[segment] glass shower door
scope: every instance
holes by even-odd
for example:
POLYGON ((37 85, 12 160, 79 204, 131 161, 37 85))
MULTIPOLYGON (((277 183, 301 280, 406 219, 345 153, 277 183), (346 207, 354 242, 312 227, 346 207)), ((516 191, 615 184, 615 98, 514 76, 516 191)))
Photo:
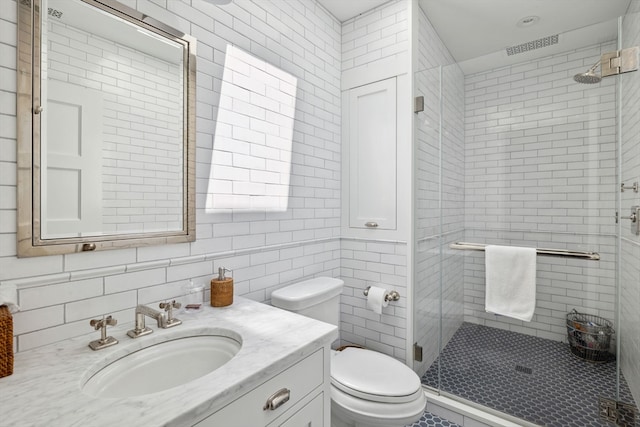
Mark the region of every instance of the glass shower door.
POLYGON ((486 71, 467 72, 457 63, 415 73, 417 95, 425 96, 425 109, 415 116, 415 246, 414 327, 416 344, 422 348, 422 361, 413 364, 428 389, 463 402, 538 425, 608 425, 599 418, 598 397, 609 397, 629 403, 640 397, 640 238, 629 231, 631 219, 614 220, 615 211, 629 218, 631 206, 640 205, 639 193, 633 190, 633 182, 640 182, 640 150, 637 138, 640 127, 640 72, 607 78, 596 84, 582 84, 573 79, 574 74, 589 69, 603 53, 618 49, 619 41, 627 46, 640 45, 638 14, 628 14, 620 36, 612 40, 486 71), (451 244, 457 242, 563 249, 599 253, 600 261, 561 257, 537 257, 537 299, 533 321, 524 322, 485 312, 485 252, 453 249, 451 244), (615 356, 601 364, 571 352, 566 324, 567 314, 573 311, 615 322, 615 356), (619 194, 621 181, 631 188, 619 194))
MULTIPOLYGON (((415 203, 414 256, 415 267, 414 272, 414 333, 416 349, 420 349, 414 361, 414 370, 422 376, 436 360, 440 351, 441 305, 442 301, 441 294, 442 273, 441 264, 441 160, 441 91, 441 66, 432 69, 416 72, 414 76, 418 94, 424 98, 424 110, 416 113, 414 129, 414 162, 415 172, 414 199, 415 203)), ((436 371, 436 384, 428 383, 430 387, 438 388, 436 371)))
MULTIPOLYGON (((640 180, 640 142, 638 138, 640 122, 640 70, 618 75, 618 168, 619 172, 616 191, 619 193, 617 209, 620 216, 617 233, 618 237, 618 301, 617 335, 618 387, 616 396, 610 396, 620 402, 618 414, 621 426, 625 422, 633 426, 626 404, 640 403, 640 240, 638 225, 640 221, 640 195, 638 187, 640 180)), ((620 21, 618 50, 640 46, 640 2, 632 2, 628 13, 620 21)))
POLYGON ((415 171, 415 247, 414 326, 416 345, 422 349, 421 360, 414 360, 414 370, 422 376, 423 384, 429 388, 440 389, 440 361, 438 357, 449 340, 462 324, 464 315, 463 262, 459 252, 449 248, 450 244, 463 239, 465 215, 464 196, 465 179, 464 162, 464 75, 457 63, 416 72, 414 76, 418 93, 424 97, 424 110, 417 113, 414 127, 415 143, 414 147, 415 171))

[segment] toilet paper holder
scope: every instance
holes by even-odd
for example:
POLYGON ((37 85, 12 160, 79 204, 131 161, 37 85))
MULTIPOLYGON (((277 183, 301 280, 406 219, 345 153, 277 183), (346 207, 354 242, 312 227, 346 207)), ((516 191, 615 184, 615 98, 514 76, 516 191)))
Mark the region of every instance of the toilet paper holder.
MULTIPOLYGON (((389 294, 385 296, 385 301, 389 302, 392 301, 398 301, 400 298, 400 294, 396 291, 394 290, 389 292, 389 294)), ((368 297, 369 290, 372 286, 368 286, 363 290, 363 294, 368 297)))

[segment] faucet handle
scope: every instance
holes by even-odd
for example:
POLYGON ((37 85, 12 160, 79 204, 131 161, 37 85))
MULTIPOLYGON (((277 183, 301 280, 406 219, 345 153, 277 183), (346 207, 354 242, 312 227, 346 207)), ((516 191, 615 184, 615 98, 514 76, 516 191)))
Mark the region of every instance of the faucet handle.
POLYGON ((107 326, 114 326, 117 324, 117 320, 110 315, 99 319, 94 319, 90 320, 90 325, 96 330, 101 330, 101 338, 90 342, 89 347, 93 350, 99 350, 116 344, 119 342, 111 336, 107 336, 107 326))
POLYGON ((167 311, 171 312, 172 309, 175 308, 177 309, 181 307, 181 303, 177 302, 175 301, 177 300, 173 300, 171 303, 165 302, 160 303, 159 307, 164 310, 167 311))
POLYGON ((90 326, 94 327, 95 330, 99 330, 102 329, 106 330, 106 326, 113 326, 117 325, 117 319, 114 318, 110 315, 105 318, 106 317, 104 317, 100 319, 94 319, 90 320, 90 326))
POLYGON ((167 316, 166 316, 164 328, 168 328, 179 325, 183 322, 178 319, 173 317, 173 308, 177 309, 181 307, 181 303, 177 302, 174 300, 171 302, 164 302, 160 303, 159 307, 167 312, 167 316))
POLYGON ((90 320, 90 326, 94 327, 95 330, 98 330, 102 328, 104 322, 104 318, 102 319, 94 319, 90 320))

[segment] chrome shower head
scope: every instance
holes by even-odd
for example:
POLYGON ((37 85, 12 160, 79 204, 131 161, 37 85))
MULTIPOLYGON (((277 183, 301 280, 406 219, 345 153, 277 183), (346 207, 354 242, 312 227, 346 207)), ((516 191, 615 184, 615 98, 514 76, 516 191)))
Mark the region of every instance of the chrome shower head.
POLYGON ((589 70, 583 73, 576 74, 573 78, 576 82, 586 84, 594 84, 599 83, 603 78, 595 73, 595 69, 600 65, 600 61, 596 62, 589 70))
POLYGON ((603 78, 597 75, 592 71, 587 71, 587 72, 574 75, 574 80, 579 83, 588 84, 594 84, 599 83, 602 79, 603 78))

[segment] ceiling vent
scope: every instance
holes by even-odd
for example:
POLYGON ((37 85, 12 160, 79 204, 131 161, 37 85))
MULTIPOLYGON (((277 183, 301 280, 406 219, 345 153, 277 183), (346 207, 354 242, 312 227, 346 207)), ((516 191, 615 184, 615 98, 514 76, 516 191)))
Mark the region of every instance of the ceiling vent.
POLYGON ((63 12, 59 10, 51 8, 48 8, 48 15, 56 18, 61 19, 63 12))
POLYGON ((547 47, 558 43, 559 35, 557 34, 555 35, 549 36, 517 45, 506 48, 506 52, 508 56, 522 53, 541 48, 547 47))

